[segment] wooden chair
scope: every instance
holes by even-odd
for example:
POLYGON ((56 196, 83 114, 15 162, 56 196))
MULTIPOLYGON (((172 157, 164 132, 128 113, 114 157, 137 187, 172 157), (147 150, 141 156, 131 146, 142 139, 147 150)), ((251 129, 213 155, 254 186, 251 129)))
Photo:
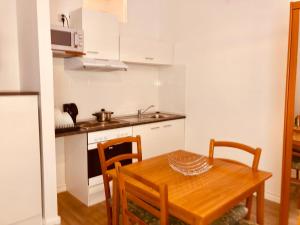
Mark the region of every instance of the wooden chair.
POLYGON ((124 168, 121 168, 121 163, 116 163, 115 166, 118 179, 119 189, 121 198, 122 212, 122 225, 128 225, 130 221, 133 225, 134 224, 146 225, 147 223, 165 225, 169 225, 168 216, 168 192, 167 185, 161 184, 162 185, 157 185, 143 178, 132 173, 124 168), (136 183, 146 186, 153 190, 153 195, 150 195, 146 192, 137 186, 136 183), (160 223, 156 223, 158 222, 152 220, 159 219, 160 223), (152 205, 159 205, 159 209, 152 205), (143 220, 143 218, 147 218, 147 221, 143 220), (143 214, 142 217, 137 215, 140 215, 143 214), (131 182, 134 181, 135 185, 131 182), (133 203, 129 204, 129 201, 133 203))
POLYGON ((98 143, 97 148, 98 146, 98 151, 101 167, 103 178, 105 193, 106 200, 107 217, 108 225, 112 225, 112 208, 111 201, 112 203, 110 187, 109 183, 113 180, 110 176, 106 174, 106 171, 112 167, 113 167, 115 162, 121 162, 124 160, 133 159, 137 159, 137 161, 141 161, 142 159, 142 155, 141 140, 140 136, 135 136, 137 137, 127 137, 114 139, 103 143, 98 143), (120 155, 107 159, 106 156, 105 152, 110 150, 111 147, 116 145, 123 144, 124 143, 136 143, 137 147, 137 152, 135 153, 128 153, 120 155))
MULTIPOLYGON (((261 149, 260 148, 256 148, 256 149, 246 145, 240 143, 224 141, 216 141, 213 139, 211 139, 210 143, 209 154, 209 158, 213 159, 214 157, 214 148, 217 147, 225 147, 232 148, 244 151, 253 155, 252 168, 255 171, 257 171, 261 153, 261 149)), ((251 215, 253 194, 246 199, 246 206, 248 209, 248 213, 246 217, 247 220, 249 220, 251 215)), ((224 160, 240 164, 244 165, 246 164, 241 163, 241 162, 229 159, 222 159, 224 160)))

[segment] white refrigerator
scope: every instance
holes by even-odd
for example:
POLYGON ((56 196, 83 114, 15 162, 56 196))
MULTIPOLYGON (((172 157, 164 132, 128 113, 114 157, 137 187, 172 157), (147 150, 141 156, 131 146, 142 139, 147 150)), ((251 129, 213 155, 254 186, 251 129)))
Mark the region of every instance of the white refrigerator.
POLYGON ((42 225, 41 178, 40 153, 38 102, 38 95, 33 93, 0 93, 0 225, 42 225))

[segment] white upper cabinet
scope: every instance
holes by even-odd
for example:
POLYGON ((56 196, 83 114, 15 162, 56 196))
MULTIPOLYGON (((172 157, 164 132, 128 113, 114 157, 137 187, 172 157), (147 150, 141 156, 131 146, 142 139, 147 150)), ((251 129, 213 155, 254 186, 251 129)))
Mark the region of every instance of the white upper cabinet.
POLYGON ((120 60, 125 62, 134 63, 148 64, 161 65, 171 65, 173 62, 173 44, 154 39, 141 38, 125 37, 120 36, 120 60))
POLYGON ((98 11, 105 12, 109 13, 117 17, 119 21, 120 22, 124 23, 127 22, 127 0, 84 0, 83 2, 83 6, 84 8, 93 9, 98 11))
POLYGON ((86 53, 86 57, 90 58, 119 60, 119 24, 117 19, 114 15, 83 8, 81 8, 70 13, 71 25, 73 28, 82 29, 84 32, 84 52, 86 53))

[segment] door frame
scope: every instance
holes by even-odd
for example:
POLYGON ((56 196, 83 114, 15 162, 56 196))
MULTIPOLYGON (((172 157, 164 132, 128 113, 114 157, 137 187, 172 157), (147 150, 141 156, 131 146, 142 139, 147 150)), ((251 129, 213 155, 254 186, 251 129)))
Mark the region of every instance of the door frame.
POLYGON ((294 122, 294 113, 295 99, 296 83, 297 67, 298 45, 299 24, 300 2, 290 2, 290 21, 289 30, 288 53, 286 83, 285 106, 284 128, 283 145, 282 173, 281 193, 280 216, 280 225, 288 225, 289 213, 289 203, 290 181, 291 172, 292 150, 292 141, 294 122))

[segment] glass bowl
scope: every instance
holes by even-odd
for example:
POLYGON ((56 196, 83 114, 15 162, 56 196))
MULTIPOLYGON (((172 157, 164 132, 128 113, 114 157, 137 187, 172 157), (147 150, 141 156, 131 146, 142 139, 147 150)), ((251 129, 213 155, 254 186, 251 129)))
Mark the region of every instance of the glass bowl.
POLYGON ((212 166, 209 162, 208 158, 204 156, 198 155, 194 153, 183 151, 175 151, 177 152, 173 152, 168 155, 168 161, 171 168, 176 171, 186 176, 193 176, 201 174, 207 172, 210 168, 211 170, 212 166))

